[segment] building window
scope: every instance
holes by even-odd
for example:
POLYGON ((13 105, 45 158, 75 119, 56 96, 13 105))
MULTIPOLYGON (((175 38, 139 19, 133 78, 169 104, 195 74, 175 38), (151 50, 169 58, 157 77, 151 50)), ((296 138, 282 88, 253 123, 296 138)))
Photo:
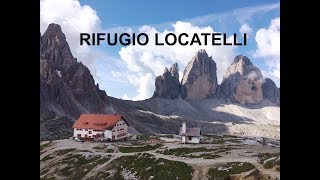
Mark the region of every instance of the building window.
POLYGON ((77 134, 77 137, 81 137, 81 134, 77 134))
POLYGON ((115 132, 115 130, 112 130, 112 132, 115 132))
POLYGON ((89 134, 92 134, 92 131, 89 131, 89 134))
POLYGON ((190 136, 187 138, 190 140, 192 140, 192 137, 190 136))
POLYGON ((116 136, 118 137, 126 136, 126 133, 121 133, 116 136))
POLYGON ((120 130, 124 130, 122 127, 120 130))
POLYGON ((88 131, 88 129, 85 129, 85 131, 88 131))
POLYGON ((119 131, 119 129, 116 130, 119 131))

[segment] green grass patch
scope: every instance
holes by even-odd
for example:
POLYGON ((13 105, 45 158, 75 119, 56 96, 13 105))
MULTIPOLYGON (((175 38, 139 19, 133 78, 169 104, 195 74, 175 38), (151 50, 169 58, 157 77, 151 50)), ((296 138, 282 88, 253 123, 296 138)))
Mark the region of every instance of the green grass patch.
POLYGON ((280 159, 276 158, 274 158, 272 159, 266 160, 263 165, 264 168, 266 169, 270 169, 276 166, 276 165, 280 166, 280 159))
POLYGON ((266 179, 271 179, 271 177, 262 175, 260 171, 258 169, 254 169, 254 170, 244 177, 244 179, 255 179, 259 180, 266 179))
POLYGON ((228 163, 224 164, 220 167, 218 167, 210 168, 208 172, 208 179, 211 180, 224 180, 229 178, 231 176, 229 175, 238 174, 249 171, 255 168, 255 166, 250 163, 246 162, 231 162, 233 163, 228 163))
POLYGON ((116 159, 119 164, 118 171, 114 176, 118 179, 123 179, 120 172, 124 169, 126 169, 132 172, 136 172, 138 179, 144 180, 148 180, 152 178, 154 180, 160 180, 167 179, 165 180, 187 179, 191 179, 193 170, 192 170, 191 166, 183 162, 176 161, 172 161, 161 158, 156 159, 155 157, 149 154, 140 154, 142 155, 127 156, 123 156, 116 159))
POLYGON ((55 158, 53 157, 55 156, 47 155, 45 156, 39 161, 43 162, 47 161, 47 160, 55 158))
POLYGON ((222 138, 222 136, 213 134, 205 134, 202 136, 206 137, 215 138, 222 138))
POLYGON ((270 169, 276 166, 280 166, 280 153, 260 153, 257 155, 252 155, 258 157, 258 162, 263 165, 264 168, 266 169, 270 169))
POLYGON ((75 150, 78 152, 87 152, 92 153, 92 151, 88 150, 75 150))
POLYGON ((181 148, 167 149, 163 151, 162 150, 162 154, 167 155, 183 156, 182 155, 193 153, 196 152, 208 152, 212 151, 212 149, 208 149, 204 147, 192 148, 188 148, 185 147, 181 148))
POLYGON ((40 146, 40 151, 41 151, 47 147, 48 147, 52 145, 52 141, 50 141, 41 145, 40 146))
POLYGON ((69 179, 81 179, 95 167, 102 164, 106 162, 110 159, 110 157, 94 156, 92 156, 87 158, 84 156, 80 154, 71 154, 73 155, 68 155, 62 159, 56 164, 55 164, 57 167, 64 166, 61 170, 59 167, 55 173, 68 178, 69 179))
POLYGON ((113 153, 114 151, 114 149, 106 149, 106 151, 104 152, 109 153, 113 153))
POLYGON ((43 175, 47 173, 47 171, 48 173, 50 169, 45 169, 41 171, 40 174, 41 175, 43 175))
POLYGON ((71 148, 69 149, 65 149, 56 151, 55 153, 59 156, 63 155, 70 152, 74 151, 76 148, 71 148))
POLYGON ((224 134, 223 137, 226 138, 242 138, 234 135, 233 135, 224 134))
POLYGON ((45 176, 45 177, 40 178, 40 180, 55 180, 57 179, 53 176, 51 176, 49 177, 45 176))
POLYGON ((124 153, 139 152, 148 151, 156 149, 163 146, 162 144, 151 145, 147 144, 149 145, 139 146, 126 146, 120 147, 118 148, 120 152, 124 153))
POLYGON ((281 154, 279 153, 260 153, 257 155, 253 155, 253 157, 258 157, 259 159, 259 163, 262 164, 263 164, 265 160, 275 157, 279 156, 281 154))
POLYGON ((224 144, 225 142, 225 141, 222 136, 214 135, 205 135, 200 139, 200 143, 203 144, 224 144))
POLYGON ((219 157, 222 157, 219 155, 217 155, 218 153, 227 152, 230 150, 235 149, 237 148, 227 147, 222 147, 213 149, 209 149, 204 147, 192 148, 183 147, 183 148, 166 149, 162 151, 157 151, 155 152, 160 153, 166 155, 171 155, 183 157, 195 158, 199 158, 212 159, 219 157), (190 153, 196 153, 198 152, 214 152, 214 154, 208 154, 194 155, 190 153))
POLYGON ((238 143, 238 144, 242 142, 240 139, 230 139, 226 140, 226 141, 234 143, 238 143))
POLYGON ((189 155, 183 155, 183 157, 194 158, 198 158, 211 159, 215 159, 220 157, 222 156, 214 154, 202 153, 204 154, 196 155, 191 154, 189 155))
POLYGON ((93 148, 93 149, 100 150, 102 150, 106 148, 102 146, 96 146, 94 147, 93 148))
POLYGON ((103 180, 108 178, 110 175, 110 173, 108 172, 103 171, 99 171, 94 178, 95 179, 103 180))

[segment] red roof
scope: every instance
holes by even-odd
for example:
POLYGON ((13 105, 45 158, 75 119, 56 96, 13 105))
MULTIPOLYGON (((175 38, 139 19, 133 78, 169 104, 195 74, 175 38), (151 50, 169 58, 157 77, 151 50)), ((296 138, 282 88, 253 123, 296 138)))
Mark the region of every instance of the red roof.
POLYGON ((112 114, 82 114, 75 123, 74 122, 73 128, 86 129, 103 130, 107 129, 111 129, 115 126, 118 121, 122 119, 125 121, 122 115, 112 114))

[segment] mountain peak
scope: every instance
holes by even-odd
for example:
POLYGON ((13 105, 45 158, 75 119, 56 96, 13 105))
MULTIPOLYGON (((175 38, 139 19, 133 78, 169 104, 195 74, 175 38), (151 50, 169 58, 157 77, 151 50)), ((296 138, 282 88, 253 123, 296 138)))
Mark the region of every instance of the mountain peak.
POLYGON ((262 79, 262 74, 259 68, 255 66, 247 56, 239 55, 235 57, 233 62, 229 67, 226 72, 224 76, 224 79, 227 78, 232 75, 238 74, 244 76, 251 76, 254 74, 257 78, 262 79))
POLYGON ((163 75, 158 76, 155 81, 155 89, 153 97, 159 97, 163 98, 172 99, 178 98, 179 94, 179 88, 180 86, 179 81, 178 66, 177 62, 171 66, 169 71, 167 67, 166 66, 163 75))
POLYGON ((63 32, 62 31, 61 26, 58 24, 53 23, 49 24, 47 29, 43 35, 44 36, 51 37, 55 37, 56 40, 66 40, 66 38, 63 32))
POLYGON ((195 56, 193 58, 194 61, 201 61, 203 59, 207 59, 208 57, 208 55, 204 49, 200 49, 200 50, 196 52, 195 56))
POLYGON ((172 76, 178 77, 176 78, 179 79, 179 72, 178 65, 179 64, 175 63, 171 66, 173 67, 170 67, 170 70, 169 70, 172 76))
POLYGON ((197 54, 207 54, 205 49, 201 49, 197 51, 197 54))
POLYGON ((248 57, 241 55, 239 55, 234 58, 234 62, 230 65, 225 74, 223 80, 221 84, 221 89, 223 93, 229 100, 242 103, 243 104, 247 103, 252 104, 259 103, 263 100, 263 96, 261 87, 263 79, 263 76, 259 68, 252 63, 248 57))
POLYGON ((51 22, 48 26, 47 30, 56 30, 62 32, 61 27, 59 24, 52 23, 51 22))
POLYGON ((218 86, 217 81, 216 69, 216 64, 212 57, 208 57, 208 55, 204 49, 200 49, 195 55, 185 68, 181 84, 181 97, 185 99, 204 99, 214 97, 218 86))
POLYGON ((73 56, 71 52, 64 33, 63 33, 60 25, 58 24, 50 23, 52 24, 49 24, 47 29, 43 35, 41 36, 40 43, 40 50, 41 60, 45 60, 50 61, 53 63, 53 67, 59 70, 61 70, 63 65, 64 66, 67 64, 71 65, 76 63, 76 59, 73 56))
POLYGON ((234 62, 231 64, 233 64, 241 62, 242 64, 242 65, 246 66, 250 65, 254 65, 253 64, 251 61, 248 57, 241 54, 239 55, 238 55, 234 58, 234 62))
POLYGON ((169 72, 168 68, 166 67, 165 66, 164 74, 169 72))

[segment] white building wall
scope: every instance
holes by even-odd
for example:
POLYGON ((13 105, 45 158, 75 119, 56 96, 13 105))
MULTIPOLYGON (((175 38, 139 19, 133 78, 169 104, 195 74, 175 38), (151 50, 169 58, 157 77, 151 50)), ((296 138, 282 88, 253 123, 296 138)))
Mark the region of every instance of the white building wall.
POLYGON ((87 134, 87 138, 93 138, 93 135, 101 134, 105 132, 102 130, 85 129, 82 129, 74 128, 74 137, 75 137, 79 136, 77 135, 80 134, 82 138, 86 137, 87 134))
POLYGON ((126 121, 121 120, 120 119, 114 127, 113 126, 112 133, 112 138, 113 140, 117 140, 122 139, 128 137, 128 125, 124 122, 126 121))
POLYGON ((191 137, 191 141, 189 138, 189 136, 183 136, 182 134, 181 139, 181 143, 200 143, 200 137, 191 137))
POLYGON ((74 137, 78 137, 78 133, 79 135, 80 133, 81 137, 85 137, 85 133, 86 134, 88 133, 84 130, 86 129, 82 129, 74 128, 74 137))
POLYGON ((128 137, 128 125, 122 120, 121 120, 117 122, 117 123, 113 128, 112 130, 104 130, 98 131, 91 129, 84 129, 74 128, 74 132, 73 137, 78 137, 78 134, 80 134, 82 139, 83 138, 86 137, 86 134, 88 138, 93 138, 93 135, 99 134, 103 133, 105 138, 109 138, 113 140, 117 140, 122 139, 128 137), (90 133, 91 131, 91 135, 90 133))
POLYGON ((181 139, 182 143, 186 143, 186 136, 181 136, 181 139))
POLYGON ((200 138, 198 137, 191 137, 191 140, 189 140, 189 137, 186 137, 187 141, 187 143, 199 143, 200 142, 200 138))
POLYGON ((112 139, 112 131, 110 130, 105 130, 104 133, 104 137, 107 139, 112 139))

